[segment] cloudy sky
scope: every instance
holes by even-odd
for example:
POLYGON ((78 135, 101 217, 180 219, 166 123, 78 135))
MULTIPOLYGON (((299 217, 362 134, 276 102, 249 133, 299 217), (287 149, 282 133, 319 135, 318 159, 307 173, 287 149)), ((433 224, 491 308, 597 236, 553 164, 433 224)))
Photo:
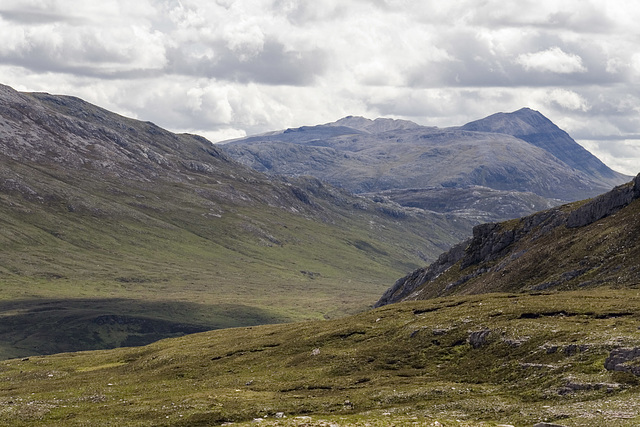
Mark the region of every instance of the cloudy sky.
POLYGON ((0 9, 0 82, 21 90, 74 95, 124 115, 151 121, 173 131, 199 133, 214 141, 277 129, 330 122, 347 115, 401 118, 432 126, 460 125, 499 111, 509 112, 525 106, 539 110, 613 168, 635 176, 640 170, 640 4, 631 0, 349 0, 1 0, 0 9))

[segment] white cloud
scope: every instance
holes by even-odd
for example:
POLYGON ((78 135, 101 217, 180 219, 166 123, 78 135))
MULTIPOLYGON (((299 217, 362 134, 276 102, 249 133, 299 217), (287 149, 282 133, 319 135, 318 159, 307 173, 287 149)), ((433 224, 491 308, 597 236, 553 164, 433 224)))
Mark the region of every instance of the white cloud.
POLYGON ((563 109, 572 110, 587 111, 589 108, 587 101, 579 94, 571 90, 557 88, 552 90, 548 93, 547 102, 558 106, 563 109))
MULTIPOLYGON (((69 0, 2 0, 0 10, 0 82, 22 89, 75 95, 119 113, 154 122, 171 130, 200 132, 213 139, 331 121, 349 114, 406 118, 423 124, 443 126, 462 124, 498 111, 511 111, 527 106, 538 110, 560 125, 564 124, 576 139, 597 140, 613 136, 626 141, 640 129, 640 50, 636 41, 640 38, 640 9, 620 0, 524 0, 516 2, 459 0, 454 2, 390 0, 317 0, 312 2, 300 0, 104 0, 98 3, 69 0)), ((623 159, 627 152, 611 151, 612 159, 623 159)))
POLYGON ((517 57, 516 62, 524 67, 528 71, 534 71, 558 73, 564 74, 569 73, 584 73, 588 71, 584 64, 580 55, 565 53, 560 47, 555 46, 546 50, 533 53, 522 54, 517 57))

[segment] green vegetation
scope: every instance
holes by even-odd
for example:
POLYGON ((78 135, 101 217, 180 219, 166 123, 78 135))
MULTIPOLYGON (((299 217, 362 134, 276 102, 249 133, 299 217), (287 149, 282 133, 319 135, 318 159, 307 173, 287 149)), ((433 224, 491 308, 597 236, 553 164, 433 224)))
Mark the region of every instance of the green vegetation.
POLYGON ((638 291, 596 291, 541 294, 498 294, 447 298, 390 305, 351 317, 331 320, 219 330, 165 340, 143 347, 33 357, 0 362, 0 423, 6 425, 185 425, 218 425, 228 422, 251 424, 259 416, 266 425, 411 425, 414 421, 426 426, 436 421, 444 425, 530 425, 545 420, 569 426, 636 425, 640 420, 640 380, 630 373, 609 371, 603 365, 612 348, 640 346, 638 291))
POLYGON ((396 278, 432 259, 469 232, 470 222, 399 207, 395 204, 356 197, 308 178, 271 178, 235 163, 207 140, 193 135, 176 135, 147 122, 128 119, 72 97, 19 93, 0 85, 0 140, 0 358, 148 343, 161 337, 176 336, 199 330, 337 317, 366 310, 396 278))
MULTIPOLYGON (((447 218, 414 214, 399 219, 379 211, 379 204, 352 197, 306 180, 293 181, 299 193, 308 196, 309 203, 302 202, 284 182, 260 180, 245 182, 225 176, 191 175, 193 182, 177 183, 158 180, 153 185, 132 181, 124 185, 118 180, 85 181, 80 189, 56 177, 63 173, 50 168, 37 186, 32 185, 44 201, 13 193, 0 194, 0 302, 0 358, 88 349, 109 348, 134 340, 140 344, 197 330, 335 317, 366 310, 397 277, 423 264, 420 253, 436 254, 457 238, 448 234, 447 218), (144 330, 121 323, 118 333, 96 326, 95 319, 105 315, 127 316, 152 326, 144 330), (170 334, 167 322, 184 325, 170 334), (429 229, 419 230, 425 222, 432 224, 429 229)), ((21 174, 39 177, 43 171, 16 168, 21 174)))

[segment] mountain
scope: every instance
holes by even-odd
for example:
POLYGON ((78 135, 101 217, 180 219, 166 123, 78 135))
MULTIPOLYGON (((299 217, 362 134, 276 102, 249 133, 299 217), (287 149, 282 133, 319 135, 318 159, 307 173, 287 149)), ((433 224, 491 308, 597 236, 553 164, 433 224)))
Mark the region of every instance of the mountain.
POLYGON ((465 186, 463 187, 433 187, 422 189, 406 189, 388 190, 377 193, 363 193, 375 200, 387 200, 395 202, 403 206, 419 208, 431 211, 456 215, 478 223, 493 222, 525 216, 532 212, 548 209, 561 204, 560 201, 545 198, 536 194, 529 192, 495 190, 487 187, 479 186, 465 186))
POLYGON ((0 85, 0 281, 3 290, 0 305, 0 358, 147 343, 161 338, 210 329, 338 316, 367 309, 392 279, 420 266, 468 234, 471 224, 454 215, 440 214, 402 207, 394 202, 357 197, 312 178, 283 178, 263 175, 234 161, 219 148, 200 136, 171 133, 149 122, 128 119, 76 98, 39 93, 22 93, 0 85))
POLYGON ((510 114, 499 114, 461 127, 441 128, 420 126, 411 122, 387 119, 370 120, 360 117, 348 117, 329 124, 289 129, 227 142, 222 147, 231 157, 259 171, 288 176, 312 176, 355 193, 373 193, 392 190, 422 189, 481 186, 500 191, 530 192, 552 200, 574 201, 598 195, 631 178, 611 170, 540 114, 526 108, 510 114))
POLYGON ((511 135, 528 142, 549 152, 566 164, 575 169, 583 172, 612 187, 621 183, 621 180, 629 178, 612 170, 576 142, 564 131, 558 127, 540 113, 527 107, 512 113, 497 113, 483 119, 471 122, 460 128, 465 130, 498 133, 511 135))
POLYGON ((400 301, 430 298, 452 295, 494 292, 511 292, 606 288, 636 288, 640 282, 640 271, 637 264, 640 255, 640 174, 634 180, 596 198, 547 210, 520 219, 499 223, 489 223, 474 227, 472 238, 457 245, 428 267, 419 269, 399 280, 383 295, 376 305, 380 306, 400 301))

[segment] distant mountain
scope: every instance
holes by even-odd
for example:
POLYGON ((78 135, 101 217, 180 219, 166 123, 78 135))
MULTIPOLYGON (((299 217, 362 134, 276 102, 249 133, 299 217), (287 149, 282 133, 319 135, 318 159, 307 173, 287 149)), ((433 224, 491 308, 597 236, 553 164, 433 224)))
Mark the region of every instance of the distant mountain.
POLYGON ((288 178, 267 176, 235 162, 218 147, 198 135, 174 134, 153 124, 123 117, 76 98, 39 93, 22 93, 0 85, 0 277, 4 302, 0 306, 0 358, 32 354, 138 344, 198 330, 336 316, 362 310, 373 303, 388 281, 419 266, 470 233, 471 224, 458 216, 405 208, 394 202, 357 197, 312 178, 288 178))
POLYGON ((309 175, 356 193, 375 193, 379 191, 480 186, 501 191, 531 192, 545 198, 571 201, 592 197, 626 181, 630 178, 612 171, 539 113, 524 109, 515 113, 498 115, 460 127, 446 128, 424 127, 408 121, 385 119, 370 120, 360 117, 348 117, 329 124, 291 129, 231 141, 223 145, 224 150, 233 158, 259 171, 288 176, 309 175))
POLYGON ((511 135, 528 142, 549 152, 566 164, 573 168, 589 175, 612 187, 621 183, 621 180, 629 178, 624 175, 613 171, 588 151, 578 144, 564 131, 558 127, 547 118, 537 111, 528 108, 524 108, 512 113, 497 113, 483 119, 471 122, 460 128, 465 130, 498 133, 511 135))
POLYGON ((505 292, 587 289, 596 287, 635 288, 640 284, 640 273, 638 262, 640 256, 640 174, 632 182, 615 188, 611 191, 588 201, 575 203, 540 212, 530 216, 501 223, 492 223, 475 226, 472 239, 457 245, 428 267, 416 270, 395 283, 378 302, 378 306, 401 301, 431 298, 451 295, 505 292))
POLYGON ((456 215, 478 223, 493 222, 525 216, 533 212, 548 209, 561 204, 559 201, 545 198, 530 192, 496 190, 481 186, 466 186, 462 187, 432 187, 424 189, 408 189, 388 190, 377 193, 364 193, 375 200, 387 200, 395 202, 403 206, 419 208, 436 212, 456 215))

